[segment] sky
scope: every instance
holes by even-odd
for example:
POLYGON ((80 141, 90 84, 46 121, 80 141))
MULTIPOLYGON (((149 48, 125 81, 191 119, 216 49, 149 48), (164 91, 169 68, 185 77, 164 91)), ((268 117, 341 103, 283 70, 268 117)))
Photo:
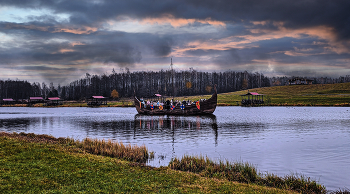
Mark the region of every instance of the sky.
POLYGON ((350 0, 186 0, 25 0, 0 0, 0 80, 27 80, 31 82, 51 82, 64 85, 83 77, 87 74, 111 74, 114 68, 115 72, 132 71, 157 71, 170 69, 170 59, 173 59, 174 68, 179 71, 192 68, 198 71, 211 71, 222 72, 230 70, 235 71, 259 72, 267 76, 281 76, 336 77, 350 75, 350 0))

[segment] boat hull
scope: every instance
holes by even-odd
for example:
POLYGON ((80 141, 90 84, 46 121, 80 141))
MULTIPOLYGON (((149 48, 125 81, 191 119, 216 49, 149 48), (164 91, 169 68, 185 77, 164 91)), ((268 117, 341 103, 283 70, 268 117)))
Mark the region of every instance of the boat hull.
POLYGON ((210 99, 202 101, 198 101, 200 102, 196 104, 186 105, 182 110, 180 106, 176 106, 175 109, 165 109, 167 108, 160 109, 162 108, 155 106, 152 110, 149 105, 145 108, 138 98, 134 95, 134 101, 136 109, 139 114, 150 115, 202 115, 211 114, 215 111, 217 104, 217 93, 215 90, 215 92, 210 99))

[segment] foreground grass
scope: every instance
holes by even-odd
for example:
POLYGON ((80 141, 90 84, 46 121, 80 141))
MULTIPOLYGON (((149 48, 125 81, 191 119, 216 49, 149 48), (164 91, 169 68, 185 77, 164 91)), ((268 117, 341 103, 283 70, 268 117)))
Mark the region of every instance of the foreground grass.
POLYGON ((77 149, 93 154, 114 157, 125 160, 134 162, 145 163, 149 159, 154 158, 154 153, 149 151, 144 145, 140 146, 135 145, 133 146, 129 144, 125 145, 116 141, 109 140, 107 141, 103 140, 86 138, 81 141, 70 138, 56 138, 52 136, 43 134, 44 135, 37 135, 33 133, 29 133, 27 134, 22 132, 18 134, 14 132, 11 134, 3 132, 0 132, 0 136, 4 136, 19 139, 26 141, 33 142, 46 143, 66 145, 72 146, 77 149))
POLYGON ((32 138, 27 135, 11 135, 4 133, 0 133, 0 193, 157 193, 268 193, 294 193, 290 191, 254 185, 236 183, 224 179, 206 178, 193 173, 172 170, 168 167, 156 168, 148 167, 138 163, 123 161, 119 159, 91 154, 76 146, 73 142, 67 141, 56 142, 55 138, 51 139, 45 138, 32 138))

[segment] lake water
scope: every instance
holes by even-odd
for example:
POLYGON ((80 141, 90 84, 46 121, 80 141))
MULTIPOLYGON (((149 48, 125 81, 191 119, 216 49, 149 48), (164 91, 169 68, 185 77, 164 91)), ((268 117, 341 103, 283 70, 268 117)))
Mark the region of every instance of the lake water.
POLYGON ((148 163, 153 166, 167 166, 172 157, 180 157, 184 155, 203 155, 215 160, 223 160, 248 162, 256 166, 259 171, 272 173, 282 176, 292 174, 302 174, 315 180, 324 185, 330 190, 350 188, 350 108, 344 107, 218 107, 212 116, 152 116, 138 115, 134 108, 43 108, 17 107, 0 107, 0 131, 33 133, 40 134, 48 134, 58 137, 71 137, 75 139, 84 139, 85 137, 117 140, 122 142, 140 145, 145 144, 148 149, 155 152, 155 159, 148 163))

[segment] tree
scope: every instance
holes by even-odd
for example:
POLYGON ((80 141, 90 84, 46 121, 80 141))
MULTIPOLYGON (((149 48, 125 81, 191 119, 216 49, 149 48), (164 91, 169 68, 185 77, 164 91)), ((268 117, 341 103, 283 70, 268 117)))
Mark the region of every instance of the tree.
POLYGON ((244 79, 242 83, 242 89, 244 89, 244 90, 248 88, 248 80, 246 79, 244 79))
POLYGON ((186 88, 188 89, 192 88, 192 83, 189 81, 187 81, 186 84, 186 88))
POLYGON ((118 99, 119 98, 119 94, 116 90, 115 88, 111 93, 111 97, 114 99, 118 99))
POLYGON ((212 87, 213 86, 207 85, 205 89, 208 93, 210 93, 212 89, 212 87))

